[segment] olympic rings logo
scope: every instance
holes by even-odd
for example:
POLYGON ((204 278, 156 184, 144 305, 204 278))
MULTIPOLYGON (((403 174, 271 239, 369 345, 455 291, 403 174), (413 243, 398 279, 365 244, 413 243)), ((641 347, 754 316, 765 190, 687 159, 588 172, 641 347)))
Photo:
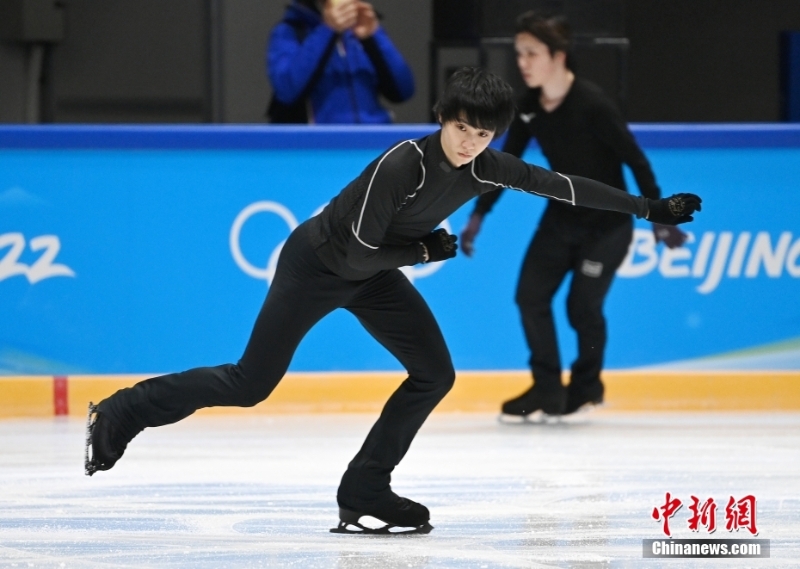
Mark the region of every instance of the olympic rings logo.
MULTIPOLYGON (((269 286, 272 282, 277 266, 278 260, 286 239, 277 244, 263 268, 256 266, 247 259, 241 250, 241 233, 244 226, 251 217, 258 214, 267 213, 279 216, 287 224, 289 234, 299 225, 296 217, 288 208, 278 202, 270 201, 259 201, 249 205, 242 210, 234 220, 229 235, 229 244, 232 256, 238 267, 246 274, 258 280, 265 280, 269 286)), ((417 279, 428 277, 438 271, 446 261, 416 266, 407 266, 400 269, 412 283, 417 279)), ((447 219, 440 225, 452 234, 451 227, 447 219)), ((309 218, 317 215, 324 209, 326 204, 316 209, 309 218)))

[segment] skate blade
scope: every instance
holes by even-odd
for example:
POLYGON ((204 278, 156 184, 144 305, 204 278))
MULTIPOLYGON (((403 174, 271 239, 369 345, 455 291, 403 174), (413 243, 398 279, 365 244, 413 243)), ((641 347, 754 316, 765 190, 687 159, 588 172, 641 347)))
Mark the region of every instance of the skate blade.
POLYGON ((399 529, 399 526, 387 525, 380 528, 369 528, 358 523, 340 521, 338 526, 330 529, 330 533, 357 535, 383 535, 387 536, 425 534, 430 533, 433 528, 429 523, 424 524, 420 526, 404 529, 399 529), (358 529, 351 529, 350 526, 354 526, 358 529))
POLYGON ((399 535, 428 534, 434 528, 428 522, 418 526, 403 527, 388 523, 384 520, 377 520, 387 525, 379 528, 371 528, 362 524, 359 519, 366 516, 373 517, 364 514, 340 507, 339 512, 340 521, 337 527, 329 530, 332 533, 360 535, 399 535))
POLYGON ((576 415, 590 413, 605 406, 603 399, 599 401, 588 401, 583 404, 571 413, 567 414, 567 416, 574 416, 576 415))
POLYGON ((498 417, 498 422, 507 425, 534 425, 557 424, 561 422, 561 415, 550 415, 540 410, 526 415, 512 415, 501 413, 498 417))
POLYGON ((89 402, 87 416, 85 442, 85 455, 84 460, 85 474, 88 476, 92 476, 98 469, 93 456, 90 458, 89 454, 92 443, 92 436, 94 427, 93 414, 95 417, 95 421, 98 408, 91 402, 89 402))

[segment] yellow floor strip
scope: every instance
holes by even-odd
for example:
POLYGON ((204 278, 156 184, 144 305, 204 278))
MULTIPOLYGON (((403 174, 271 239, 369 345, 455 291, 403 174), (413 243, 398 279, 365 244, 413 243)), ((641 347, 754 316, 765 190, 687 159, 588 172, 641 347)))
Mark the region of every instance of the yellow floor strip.
POLYGON ((623 410, 722 410, 726 411, 791 410, 800 410, 800 371, 736 371, 714 372, 655 372, 617 371, 604 373, 609 408, 623 410))
POLYGON ((0 417, 42 417, 54 415, 53 387, 53 376, 20 376, 10 377, 0 376, 0 417))
MULTIPOLYGON (((623 411, 710 410, 728 411, 741 410, 800 410, 800 371, 683 372, 605 371, 606 409, 623 411)), ((217 408, 201 410, 199 414, 226 414, 334 412, 378 412, 405 376, 399 372, 343 372, 339 373, 289 373, 268 400, 252 408, 217 408)), ((436 409, 440 412, 455 411, 498 411, 502 401, 518 395, 531 385, 528 371, 474 371, 459 373, 454 388, 436 409)), ((0 377, 0 418, 53 416, 55 412, 54 397, 54 380, 52 376, 0 377)), ((68 413, 74 416, 85 416, 88 401, 98 402, 121 388, 129 386, 149 376, 71 376, 67 377, 68 413)))

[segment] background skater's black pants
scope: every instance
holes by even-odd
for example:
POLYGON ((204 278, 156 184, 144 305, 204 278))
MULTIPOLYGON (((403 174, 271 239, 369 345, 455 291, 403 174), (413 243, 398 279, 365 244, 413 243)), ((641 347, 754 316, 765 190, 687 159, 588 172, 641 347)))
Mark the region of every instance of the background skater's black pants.
POLYGON ((607 338, 606 323, 603 311, 603 304, 617 269, 625 258, 632 235, 632 221, 600 231, 584 226, 571 225, 550 220, 545 215, 528 249, 521 270, 516 296, 527 342, 531 352, 530 365, 535 383, 546 389, 561 383, 561 362, 551 305, 553 297, 568 274, 572 273, 567 302, 568 319, 578 338, 578 355, 572 366, 570 384, 576 388, 599 380, 607 338))
POLYGON ((281 254, 274 278, 243 355, 238 363, 201 368, 153 378, 119 391, 98 406, 125 433, 133 437, 143 429, 177 422, 201 408, 216 406, 253 406, 269 396, 286 372, 298 344, 314 324, 336 308, 344 308, 352 313, 373 337, 391 352, 408 371, 408 377, 391 396, 360 450, 350 464, 339 490, 339 501, 355 507, 359 495, 365 499, 388 488, 391 471, 404 456, 418 430, 432 410, 451 388, 455 378, 452 360, 439 327, 426 303, 416 289, 398 269, 382 271, 373 277, 359 281, 346 280, 331 272, 319 259, 309 243, 305 225, 301 225, 288 239, 281 254))

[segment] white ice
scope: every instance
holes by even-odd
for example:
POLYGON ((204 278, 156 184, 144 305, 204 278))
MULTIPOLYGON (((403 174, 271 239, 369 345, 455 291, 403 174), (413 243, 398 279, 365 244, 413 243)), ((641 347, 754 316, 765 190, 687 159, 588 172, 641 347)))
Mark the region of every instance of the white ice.
POLYGON ((336 535, 327 531, 338 523, 335 495, 340 476, 374 421, 375 415, 343 415, 191 417, 176 425, 146 430, 133 441, 117 466, 90 478, 83 474, 83 420, 0 420, 0 567, 109 568, 217 568, 282 567, 351 569, 362 568, 713 567, 800 567, 800 413, 621 413, 601 410, 549 424, 500 425, 495 415, 434 413, 393 475, 393 489, 430 507, 433 533, 421 536, 387 537, 336 535), (756 496, 758 538, 771 540, 770 559, 655 560, 642 558, 642 540, 666 537, 651 511, 664 503, 666 491, 685 504, 669 522, 675 538, 751 538, 749 531, 727 532, 724 511, 728 497, 756 496), (713 498, 718 505, 716 533, 688 530, 690 496, 713 498))

